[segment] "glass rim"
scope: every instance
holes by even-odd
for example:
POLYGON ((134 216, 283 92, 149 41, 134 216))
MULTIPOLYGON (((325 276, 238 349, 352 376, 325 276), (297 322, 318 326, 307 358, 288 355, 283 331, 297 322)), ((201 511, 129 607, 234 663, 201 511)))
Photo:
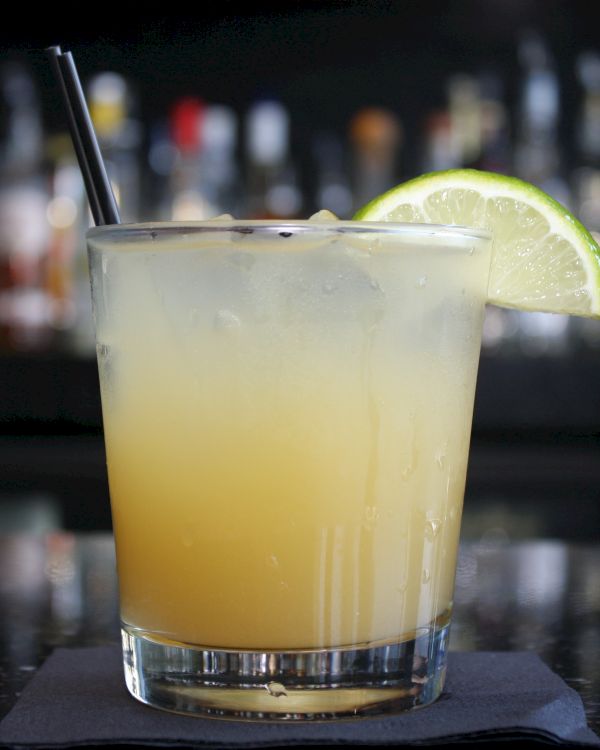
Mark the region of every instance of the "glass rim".
POLYGON ((480 241, 491 241, 493 236, 490 231, 466 226, 401 222, 382 222, 345 220, 321 222, 306 220, 266 220, 210 219, 201 221, 165 221, 106 225, 89 228, 85 237, 90 240, 104 240, 122 242, 145 239, 156 240, 170 236, 184 236, 217 233, 257 234, 268 236, 280 235, 287 238, 286 233, 304 235, 314 234, 367 236, 371 234, 407 236, 450 238, 480 241))

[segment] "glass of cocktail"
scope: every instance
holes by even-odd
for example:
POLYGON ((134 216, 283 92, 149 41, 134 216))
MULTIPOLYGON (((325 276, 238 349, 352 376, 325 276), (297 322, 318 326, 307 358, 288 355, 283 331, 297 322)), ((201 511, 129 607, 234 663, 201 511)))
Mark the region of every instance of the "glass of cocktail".
POLYGON ((430 225, 365 222, 270 222, 217 220, 190 224, 164 223, 98 227, 88 237, 107 458, 120 587, 124 665, 128 690, 145 703, 176 711, 231 717, 299 719, 359 716, 429 704, 440 694, 443 685, 476 376, 490 261, 490 235, 482 230, 430 225))

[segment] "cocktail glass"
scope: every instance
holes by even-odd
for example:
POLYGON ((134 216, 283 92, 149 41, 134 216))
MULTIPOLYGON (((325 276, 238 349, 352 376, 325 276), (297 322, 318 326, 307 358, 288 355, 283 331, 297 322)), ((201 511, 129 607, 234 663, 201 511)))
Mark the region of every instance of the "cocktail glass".
POLYGON ((438 698, 443 686, 475 386, 490 259, 490 236, 481 230, 414 224, 212 221, 108 226, 90 230, 88 237, 105 437, 120 589, 124 664, 127 686, 136 699, 164 709, 215 716, 286 720, 360 716, 421 706, 438 698))

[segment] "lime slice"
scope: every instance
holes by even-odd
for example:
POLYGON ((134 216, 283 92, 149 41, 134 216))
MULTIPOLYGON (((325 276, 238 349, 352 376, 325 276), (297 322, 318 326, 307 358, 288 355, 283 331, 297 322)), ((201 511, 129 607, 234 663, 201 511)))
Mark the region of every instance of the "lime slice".
POLYGON ((355 220, 447 224, 489 229, 493 235, 493 254, 487 301, 496 305, 532 311, 564 313, 592 317, 600 317, 600 247, 581 223, 561 205, 535 186, 512 177, 469 169, 459 169, 427 174, 404 183, 371 201, 354 216, 355 220))

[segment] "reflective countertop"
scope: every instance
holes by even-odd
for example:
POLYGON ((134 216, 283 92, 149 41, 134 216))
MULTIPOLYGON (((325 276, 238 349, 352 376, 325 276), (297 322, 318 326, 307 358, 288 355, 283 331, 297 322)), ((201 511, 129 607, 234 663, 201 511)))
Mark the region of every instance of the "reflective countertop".
MULTIPOLYGON (((451 635, 451 649, 459 651, 534 651, 582 697, 590 727, 600 733, 600 549, 590 545, 581 545, 549 540, 536 540, 510 543, 501 535, 489 534, 476 543, 462 543, 457 572, 455 610, 451 635)), ((100 645, 119 642, 118 601, 113 539, 109 533, 90 534, 58 532, 39 536, 20 534, 0 536, 0 718, 9 711, 28 681, 53 648, 100 645)))

